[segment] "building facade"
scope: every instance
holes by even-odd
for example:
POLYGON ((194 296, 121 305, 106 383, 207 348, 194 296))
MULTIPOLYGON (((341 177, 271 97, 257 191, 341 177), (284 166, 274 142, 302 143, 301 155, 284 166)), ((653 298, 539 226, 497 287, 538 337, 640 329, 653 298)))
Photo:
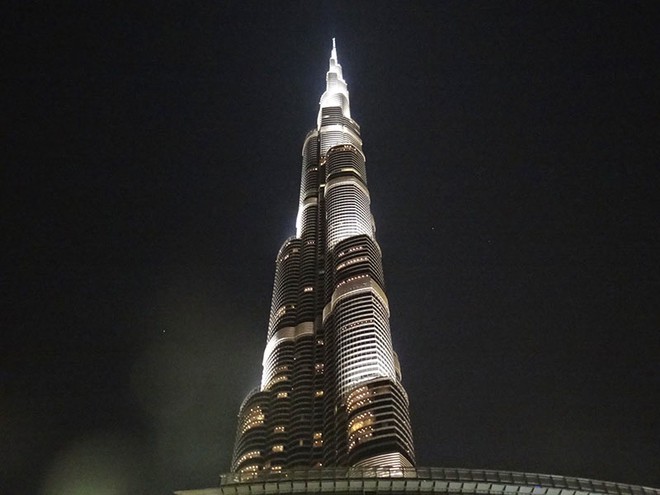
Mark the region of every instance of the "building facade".
POLYGON ((247 396, 240 408, 232 465, 233 472, 251 475, 296 467, 353 466, 359 467, 386 466, 394 468, 413 467, 415 462, 407 395, 401 383, 401 369, 392 345, 389 323, 389 306, 385 288, 380 248, 376 240, 359 125, 351 118, 348 90, 333 40, 325 91, 321 97, 316 127, 307 134, 303 144, 301 184, 295 236, 285 241, 276 258, 275 277, 260 387, 247 396))

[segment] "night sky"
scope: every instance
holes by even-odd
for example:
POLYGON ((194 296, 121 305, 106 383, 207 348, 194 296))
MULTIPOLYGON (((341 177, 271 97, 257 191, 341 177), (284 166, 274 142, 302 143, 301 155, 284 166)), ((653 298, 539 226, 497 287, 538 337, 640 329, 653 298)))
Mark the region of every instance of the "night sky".
POLYGON ((228 471, 238 409, 246 393, 259 383, 276 252, 295 229, 303 138, 315 123, 333 36, 350 90, 352 115, 361 125, 378 240, 383 250, 393 338, 410 398, 418 464, 551 473, 660 486, 660 325, 659 158, 659 6, 657 2, 403 2, 399 3, 241 2, 36 2, 17 1, 2 14, 1 186, 3 258, 0 363, 0 484, 1 494, 158 493, 217 485, 217 474, 228 471))

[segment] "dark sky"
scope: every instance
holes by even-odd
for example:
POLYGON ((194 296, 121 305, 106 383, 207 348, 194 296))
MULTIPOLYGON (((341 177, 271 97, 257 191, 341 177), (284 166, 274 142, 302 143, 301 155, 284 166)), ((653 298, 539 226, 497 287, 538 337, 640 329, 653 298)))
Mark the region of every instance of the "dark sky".
POLYGON ((166 493, 174 489, 212 486, 229 466, 237 410, 245 394, 259 382, 276 253, 283 240, 294 232, 303 137, 315 123, 332 37, 336 38, 356 120, 361 123, 378 238, 383 250, 393 335, 410 398, 419 465, 545 472, 659 486, 660 287, 658 211, 660 126, 658 68, 660 11, 657 2, 402 2, 386 8, 386 2, 333 3, 313 2, 113 2, 17 2, 2 15, 1 188, 3 253, 0 382, 0 492, 5 494, 99 492, 107 482, 121 493, 166 493))

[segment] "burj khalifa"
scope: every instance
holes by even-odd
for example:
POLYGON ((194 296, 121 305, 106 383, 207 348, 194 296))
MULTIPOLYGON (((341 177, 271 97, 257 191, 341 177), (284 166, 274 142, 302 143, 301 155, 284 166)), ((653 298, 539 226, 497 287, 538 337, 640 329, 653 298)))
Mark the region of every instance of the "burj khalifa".
POLYGON ((286 240, 277 254, 274 284, 260 386, 247 396, 240 408, 231 471, 244 474, 278 471, 295 467, 330 467, 337 466, 406 468, 415 465, 408 397, 401 382, 401 368, 392 344, 389 321, 389 302, 386 294, 380 247, 376 240, 359 125, 351 117, 348 91, 333 39, 325 90, 321 97, 316 126, 306 135, 302 149, 302 173, 295 235, 286 240))

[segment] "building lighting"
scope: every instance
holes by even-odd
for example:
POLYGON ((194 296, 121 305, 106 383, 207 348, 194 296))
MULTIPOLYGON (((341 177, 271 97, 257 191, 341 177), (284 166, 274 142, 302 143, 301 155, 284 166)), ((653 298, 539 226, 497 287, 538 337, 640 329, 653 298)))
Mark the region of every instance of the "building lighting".
POLYGON ((301 181, 295 235, 285 241, 276 258, 275 276, 260 388, 249 395, 241 406, 232 466, 233 472, 240 472, 247 467, 269 472, 294 466, 368 466, 382 463, 399 468, 412 467, 415 462, 407 395, 401 383, 398 361, 393 350, 389 324, 389 304, 385 293, 381 251, 376 239, 359 124, 351 118, 348 87, 333 43, 326 80, 326 89, 321 98, 316 127, 307 134, 303 143, 301 181), (249 452, 260 452, 260 456, 246 457, 249 452))

